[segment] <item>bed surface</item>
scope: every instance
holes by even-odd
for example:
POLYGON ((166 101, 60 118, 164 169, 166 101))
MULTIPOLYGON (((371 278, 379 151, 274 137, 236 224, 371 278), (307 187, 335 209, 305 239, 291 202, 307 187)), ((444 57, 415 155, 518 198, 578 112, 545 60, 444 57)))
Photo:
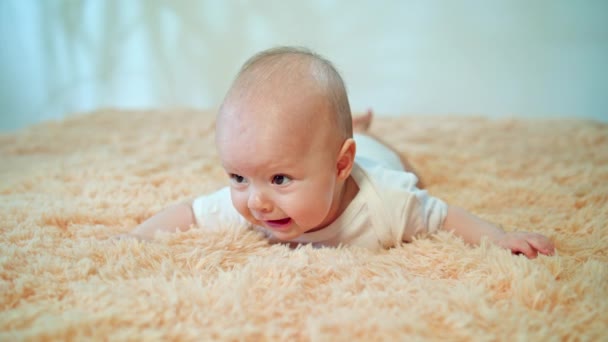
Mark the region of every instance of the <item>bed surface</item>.
POLYGON ((82 339, 193 340, 405 340, 409 339, 450 340, 602 340, 608 335, 608 124, 576 120, 540 120, 421 116, 375 119, 371 129, 406 155, 419 172, 430 193, 511 230, 536 230, 554 239, 558 256, 529 260, 492 246, 470 247, 446 233, 378 253, 356 248, 291 248, 269 244, 256 232, 224 230, 212 233, 197 229, 147 242, 106 240, 111 236, 128 231, 165 206, 226 185, 213 144, 214 113, 188 110, 156 111, 99 110, 57 122, 47 122, 0 138, 0 340, 82 339))

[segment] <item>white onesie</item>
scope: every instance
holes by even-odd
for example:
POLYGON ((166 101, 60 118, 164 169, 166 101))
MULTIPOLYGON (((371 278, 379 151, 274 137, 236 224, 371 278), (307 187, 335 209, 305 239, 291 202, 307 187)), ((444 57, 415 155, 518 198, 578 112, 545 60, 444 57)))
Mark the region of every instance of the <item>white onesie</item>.
MULTIPOLYGON (((283 242, 310 243, 320 246, 354 245, 375 250, 392 247, 411 240, 415 236, 436 232, 441 227, 447 213, 447 206, 443 201, 428 195, 427 190, 421 190, 416 187, 417 179, 415 175, 403 170, 398 156, 389 149, 368 136, 356 135, 357 153, 351 175, 359 188, 359 192, 340 216, 328 226, 314 232, 304 234, 293 240, 283 242)), ((252 227, 236 210, 232 205, 230 197, 230 189, 226 187, 211 194, 198 197, 193 203, 193 210, 197 225, 206 229, 230 226, 237 228, 252 227)), ((265 233, 271 241, 277 242, 270 231, 263 227, 253 227, 265 233)))

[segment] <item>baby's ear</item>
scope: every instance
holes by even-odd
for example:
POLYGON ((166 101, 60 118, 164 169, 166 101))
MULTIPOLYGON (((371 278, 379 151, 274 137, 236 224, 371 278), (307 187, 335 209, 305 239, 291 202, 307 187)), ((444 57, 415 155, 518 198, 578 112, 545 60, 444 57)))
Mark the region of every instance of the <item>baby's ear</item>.
POLYGON ((346 180, 350 175, 354 162, 356 151, 356 144, 353 138, 348 138, 343 144, 340 151, 337 162, 337 175, 339 179, 346 180))

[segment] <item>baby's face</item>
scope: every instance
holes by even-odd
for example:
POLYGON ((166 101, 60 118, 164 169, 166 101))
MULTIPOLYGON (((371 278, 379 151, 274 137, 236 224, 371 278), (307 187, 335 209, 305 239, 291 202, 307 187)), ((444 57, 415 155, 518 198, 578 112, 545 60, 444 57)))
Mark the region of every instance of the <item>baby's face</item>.
POLYGON ((336 163, 341 145, 333 142, 330 135, 322 128, 310 122, 310 116, 305 113, 304 121, 297 111, 312 111, 327 110, 325 105, 296 101, 297 103, 279 106, 266 104, 262 106, 254 104, 226 106, 227 115, 218 121, 217 144, 221 162, 230 180, 232 202, 237 211, 251 223, 265 228, 280 240, 291 240, 306 232, 324 227, 336 219, 340 209, 339 192, 344 182, 339 179, 336 163))

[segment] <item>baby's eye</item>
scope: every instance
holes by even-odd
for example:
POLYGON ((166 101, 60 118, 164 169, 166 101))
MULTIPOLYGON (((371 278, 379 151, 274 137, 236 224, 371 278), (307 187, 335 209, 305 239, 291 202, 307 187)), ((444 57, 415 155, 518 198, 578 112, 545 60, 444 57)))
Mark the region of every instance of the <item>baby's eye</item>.
POLYGON ((230 179, 234 182, 238 184, 242 184, 247 182, 247 181, 243 176, 236 174, 230 174, 230 179))
POLYGON ((285 175, 282 175, 281 174, 273 176, 272 183, 278 185, 284 185, 290 182, 291 182, 291 178, 285 175))

